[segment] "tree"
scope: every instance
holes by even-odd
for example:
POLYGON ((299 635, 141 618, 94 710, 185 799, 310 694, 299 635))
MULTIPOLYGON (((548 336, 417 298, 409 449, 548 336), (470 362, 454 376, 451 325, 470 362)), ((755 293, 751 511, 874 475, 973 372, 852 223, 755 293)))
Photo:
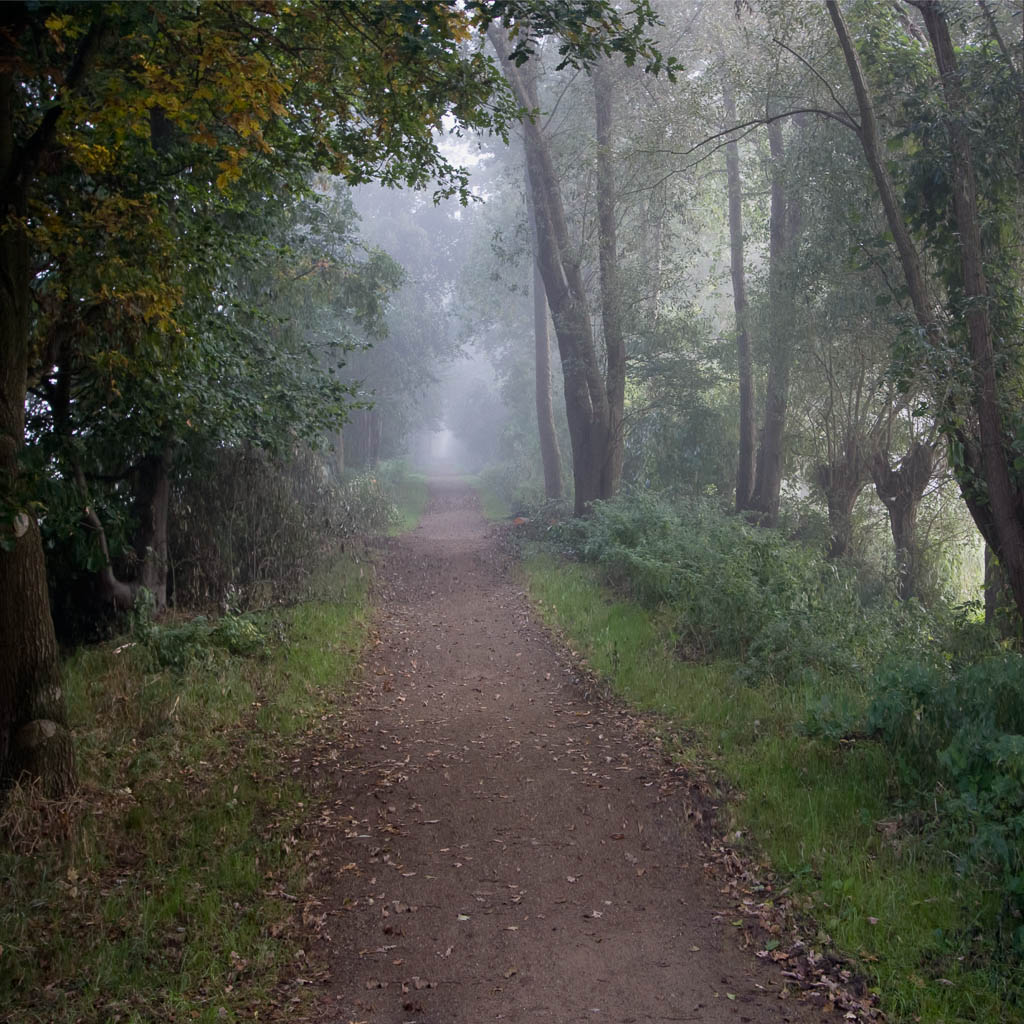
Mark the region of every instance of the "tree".
MULTIPOLYGON (((606 367, 602 374, 588 306, 588 298, 580 261, 572 245, 559 180, 549 142, 541 126, 531 115, 523 123, 529 183, 536 226, 537 258, 553 320, 562 363, 566 407, 572 451, 575 513, 584 514, 593 500, 613 496, 621 470, 621 427, 623 408, 625 364, 621 338, 614 333, 614 305, 610 300, 608 309, 614 334, 605 335, 606 367)), ((517 100, 526 111, 537 112, 540 106, 535 80, 514 63, 508 37, 494 27, 488 32, 517 100)), ((607 132, 608 111, 602 110, 602 132, 607 132)))
MULTIPOLYGON (((861 119, 856 129, 886 214, 917 321, 935 359, 945 362, 951 379, 960 377, 958 363, 962 357, 971 370, 964 392, 954 387, 938 397, 938 421, 952 444, 954 468, 971 515, 1005 571, 1019 613, 1024 619, 1024 478, 1015 449, 1023 409, 1012 398, 1012 380, 1020 359, 1004 347, 1007 333, 993 331, 993 298, 987 277, 995 265, 992 241, 986 247, 977 182, 978 155, 972 142, 970 101, 982 98, 976 91, 968 96, 965 75, 953 46, 946 9, 933 0, 914 0, 924 22, 944 107, 939 113, 944 138, 931 143, 945 147, 939 159, 933 149, 925 155, 944 170, 949 229, 931 233, 931 240, 948 270, 946 301, 940 305, 933 297, 915 241, 886 164, 872 94, 853 39, 837 2, 827 0, 827 6, 848 70, 861 119)), ((996 68, 1001 75, 1013 75, 1013 66, 996 68)))
POLYGON ((536 216, 527 174, 526 201, 530 225, 531 243, 534 355, 535 401, 539 442, 545 482, 545 496, 549 499, 557 499, 562 497, 562 469, 553 406, 551 380, 549 321, 549 309, 539 260, 536 216))
MULTIPOLYGON (((755 398, 746 281, 742 209, 742 198, 738 143, 731 137, 726 146, 726 167, 730 248, 730 267, 736 324, 735 328, 739 385, 739 447, 736 484, 735 506, 738 512, 750 508, 755 485, 755 398)), ((723 104, 726 120, 730 125, 736 122, 736 107, 732 86, 727 82, 723 89, 723 104)))

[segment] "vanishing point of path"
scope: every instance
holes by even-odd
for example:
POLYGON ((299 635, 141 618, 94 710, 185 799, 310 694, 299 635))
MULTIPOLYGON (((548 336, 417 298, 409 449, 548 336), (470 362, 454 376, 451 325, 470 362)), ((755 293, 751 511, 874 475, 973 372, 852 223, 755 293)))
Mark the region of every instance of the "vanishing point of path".
POLYGON ((583 699, 568 657, 533 620, 521 587, 505 573, 471 490, 455 480, 433 482, 429 509, 417 531, 397 541, 384 562, 377 632, 340 736, 319 751, 312 767, 324 808, 319 824, 321 853, 314 876, 319 901, 306 916, 325 932, 330 969, 314 1020, 328 1024, 484 1024, 488 1022, 652 1022, 808 1022, 836 1018, 792 997, 780 998, 785 978, 741 947, 727 898, 704 869, 707 856, 685 812, 685 781, 667 765, 635 719, 614 706, 583 699))

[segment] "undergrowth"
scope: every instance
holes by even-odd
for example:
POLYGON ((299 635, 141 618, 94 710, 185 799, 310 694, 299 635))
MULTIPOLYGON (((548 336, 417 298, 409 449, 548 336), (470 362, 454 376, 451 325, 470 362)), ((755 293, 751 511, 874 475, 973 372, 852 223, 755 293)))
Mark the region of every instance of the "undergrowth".
POLYGON ((540 611, 634 704, 664 716, 670 730, 694 739, 680 754, 710 764, 739 797, 730 804, 730 832, 745 835, 755 853, 761 850, 809 908, 821 931, 807 940, 839 947, 875 980, 891 1019, 954 1022, 1024 1019, 1024 871, 1024 658, 1003 650, 965 610, 905 604, 776 532, 757 529, 703 501, 671 502, 644 495, 597 504, 591 517, 552 527, 539 523, 526 567, 540 611))
POLYGON ((130 638, 77 652, 66 665, 66 687, 81 779, 80 791, 70 800, 54 804, 30 786, 10 792, 3 815, 0 989, 5 1020, 22 1024, 70 1024, 77 1021, 227 1021, 282 1019, 303 990, 303 974, 312 969, 303 956, 295 915, 305 878, 301 834, 306 815, 303 790, 287 770, 289 745, 318 722, 349 679, 363 639, 367 576, 352 555, 316 581, 316 598, 272 617, 236 615, 157 625, 141 615, 130 638))

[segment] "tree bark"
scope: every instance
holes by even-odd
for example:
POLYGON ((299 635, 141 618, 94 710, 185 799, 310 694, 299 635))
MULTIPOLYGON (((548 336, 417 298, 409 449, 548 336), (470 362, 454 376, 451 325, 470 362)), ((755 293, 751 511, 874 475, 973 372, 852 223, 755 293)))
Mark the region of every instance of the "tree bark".
POLYGON ((995 548, 1022 618, 1024 618, 1024 494, 1014 488, 1008 467, 1012 456, 1003 427, 993 339, 988 304, 988 291, 983 264, 983 248, 972 152, 967 125, 968 105, 944 13, 936 1, 916 3, 924 17, 949 111, 953 199, 963 283, 970 356, 974 379, 973 403, 978 419, 981 464, 995 548))
POLYGON ((140 562, 136 584, 147 589, 153 597, 155 610, 163 611, 167 604, 168 529, 170 485, 171 448, 169 444, 159 452, 146 456, 140 464, 137 473, 135 509, 139 525, 135 540, 135 549, 140 562))
POLYGON ((607 452, 602 481, 602 496, 611 496, 617 491, 621 475, 624 452, 623 434, 626 354, 622 323, 621 290, 618 268, 616 217, 616 201, 613 154, 613 85, 609 67, 609 58, 598 60, 592 70, 595 104, 596 150, 596 180, 599 233, 598 249, 602 324, 606 356, 605 377, 607 396, 608 422, 607 452))
MULTIPOLYGON (((736 485, 735 507, 738 512, 750 508, 755 482, 755 400, 746 287, 741 184, 738 145, 733 139, 726 146, 726 160, 731 274, 733 289, 733 303, 735 312, 739 394, 739 452, 736 485)), ((723 96, 726 120, 730 125, 736 122, 735 102, 731 86, 725 85, 723 96)))
POLYGON ((545 484, 545 496, 549 499, 561 499, 563 486, 561 460, 554 416, 550 362, 549 309, 538 254, 538 228, 528 170, 525 176, 527 209, 531 235, 533 282, 533 301, 535 384, 535 401, 539 440, 545 484))
POLYGON ((850 547, 853 537, 853 512, 858 498, 868 480, 867 468, 861 455, 857 439, 848 435, 832 463, 818 466, 815 475, 817 484, 825 495, 831 535, 828 556, 829 560, 837 560, 845 556, 850 547))
POLYGON ((548 307, 539 266, 534 258, 533 266, 534 334, 535 348, 535 397, 539 439, 545 482, 545 496, 549 499, 557 499, 562 497, 562 480, 561 459, 554 417, 550 361, 550 341, 548 327, 548 307))
POLYGON ((67 728, 60 664, 48 596, 41 534, 22 487, 19 462, 24 440, 24 414, 30 352, 31 296, 30 244, 24 226, 27 210, 23 162, 25 154, 16 144, 14 123, 17 92, 12 68, 14 39, 0 32, 0 151, 0 223, 5 227, 0 233, 0 516, 0 716, 0 784, 7 785, 25 773, 41 779, 49 793, 60 796, 75 786, 75 771, 71 738, 67 728))

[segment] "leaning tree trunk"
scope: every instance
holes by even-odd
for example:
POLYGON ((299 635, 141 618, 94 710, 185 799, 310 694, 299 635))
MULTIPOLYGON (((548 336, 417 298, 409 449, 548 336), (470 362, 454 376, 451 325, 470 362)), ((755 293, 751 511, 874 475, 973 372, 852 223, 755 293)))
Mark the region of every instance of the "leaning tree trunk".
POLYGON ((1011 480, 1010 463, 1018 457, 1003 428, 992 327, 989 314, 988 289, 983 264, 983 248, 968 120, 968 105, 946 19, 938 2, 918 2, 924 18, 950 114, 951 179, 967 324, 969 349, 974 379, 973 405, 978 419, 980 466, 985 482, 986 517, 996 542, 994 546, 1022 618, 1024 614, 1024 494, 1011 480))
MULTIPOLYGON (((731 140, 726 146, 726 160, 731 272, 736 329, 739 395, 739 447, 736 486, 735 507, 738 512, 750 508, 755 481, 755 399, 746 289, 741 184, 738 145, 736 140, 731 140)), ((723 95, 726 119, 730 125, 736 122, 735 102, 731 86, 726 85, 723 95)))
POLYGON ((548 307, 542 278, 539 267, 534 259, 533 266, 534 334, 535 348, 535 397, 539 439, 545 482, 545 496, 549 499, 557 499, 562 497, 562 480, 561 459, 554 417, 550 360, 550 341, 548 329, 548 307))
MULTIPOLYGON (((527 167, 537 226, 537 256, 553 320, 561 358, 567 419, 571 443, 574 486, 574 508, 577 515, 585 514, 594 500, 612 496, 615 479, 609 467, 614 467, 609 393, 615 394, 614 384, 608 390, 597 356, 583 275, 571 243, 557 174, 546 137, 536 121, 527 117, 523 122, 527 167)), ((509 49, 506 35, 494 26, 487 31, 518 102, 532 112, 539 107, 535 83, 508 60, 509 49)))
MULTIPOLYGON (((538 257, 532 258, 533 276, 533 301, 535 384, 535 400, 539 442, 545 483, 545 496, 549 499, 557 499, 562 497, 562 476, 561 459, 554 417, 550 360, 550 339, 548 325, 548 304, 538 257)), ((529 178, 527 173, 526 201, 530 227, 533 254, 537 253, 537 226, 529 178)))

